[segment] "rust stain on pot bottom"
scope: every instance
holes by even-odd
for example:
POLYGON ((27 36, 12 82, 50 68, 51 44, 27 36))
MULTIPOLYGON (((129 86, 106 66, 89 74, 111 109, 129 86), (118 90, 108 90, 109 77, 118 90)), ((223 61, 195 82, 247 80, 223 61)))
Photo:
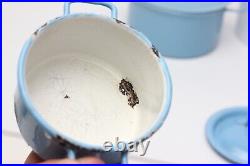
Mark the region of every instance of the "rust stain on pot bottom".
POLYGON ((128 81, 124 79, 123 78, 119 84, 119 89, 122 94, 127 96, 128 98, 128 106, 129 104, 132 108, 137 104, 139 104, 139 100, 136 93, 133 89, 133 85, 128 81))

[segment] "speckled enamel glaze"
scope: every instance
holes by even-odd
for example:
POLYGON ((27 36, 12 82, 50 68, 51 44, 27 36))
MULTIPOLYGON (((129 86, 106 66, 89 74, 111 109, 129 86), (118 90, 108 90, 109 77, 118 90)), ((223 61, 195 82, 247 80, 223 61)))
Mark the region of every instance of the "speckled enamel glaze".
POLYGON ((70 14, 70 3, 64 3, 64 15, 47 22, 31 35, 23 47, 18 64, 18 84, 15 96, 15 110, 17 122, 21 132, 28 145, 44 159, 69 157, 67 158, 75 158, 87 155, 97 155, 107 163, 127 163, 127 151, 119 152, 111 151, 106 153, 103 148, 102 143, 117 136, 127 143, 131 141, 144 141, 155 133, 166 119, 170 106, 172 95, 172 87, 170 75, 166 64, 162 56, 146 37, 141 33, 133 29, 121 21, 117 19, 117 8, 111 3, 91 3, 108 7, 111 11, 111 18, 92 14, 70 14), (133 87, 128 91, 139 98, 134 105, 129 104, 131 94, 123 95, 118 87, 122 79, 128 81, 133 87))

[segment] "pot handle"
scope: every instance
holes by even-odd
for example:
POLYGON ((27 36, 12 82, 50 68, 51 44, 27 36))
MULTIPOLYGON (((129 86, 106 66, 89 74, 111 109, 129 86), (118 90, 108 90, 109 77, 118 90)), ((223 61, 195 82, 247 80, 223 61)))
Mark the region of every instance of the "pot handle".
POLYGON ((70 15, 70 5, 73 3, 86 3, 90 4, 99 5, 107 7, 111 10, 111 16, 113 19, 117 19, 117 10, 116 6, 111 3, 107 2, 65 2, 64 5, 64 16, 70 15))

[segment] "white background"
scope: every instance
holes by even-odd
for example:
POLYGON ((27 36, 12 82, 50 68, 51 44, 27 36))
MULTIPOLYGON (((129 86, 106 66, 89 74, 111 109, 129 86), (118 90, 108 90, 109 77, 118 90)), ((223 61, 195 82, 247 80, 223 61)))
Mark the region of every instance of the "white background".
MULTIPOLYGON (((205 124, 210 115, 221 109, 228 107, 248 104, 248 47, 239 41, 234 32, 237 14, 233 12, 226 12, 220 40, 219 44, 216 50, 205 56, 193 59, 188 59, 182 60, 165 58, 172 76, 174 86, 173 93, 173 101, 169 116, 161 129, 151 138, 151 143, 147 155, 143 158, 132 153, 129 159, 130 163, 226 163, 228 162, 216 154, 207 143, 204 131, 205 124)), ((63 3, 3 3, 3 24, 3 69, 3 83, 2 87, 3 91, 3 105, 2 109, 3 121, 3 128, 2 132, 3 136, 3 148, 2 150, 4 163, 22 163, 31 150, 26 144, 21 137, 15 120, 13 104, 13 97, 16 85, 16 76, 17 62, 21 48, 27 38, 40 26, 47 21, 63 14, 63 3)), ((90 12, 109 15, 109 11, 103 7, 81 4, 74 4, 72 8, 72 12, 90 12)), ((115 3, 119 10, 119 19, 127 23, 128 3, 115 3)))

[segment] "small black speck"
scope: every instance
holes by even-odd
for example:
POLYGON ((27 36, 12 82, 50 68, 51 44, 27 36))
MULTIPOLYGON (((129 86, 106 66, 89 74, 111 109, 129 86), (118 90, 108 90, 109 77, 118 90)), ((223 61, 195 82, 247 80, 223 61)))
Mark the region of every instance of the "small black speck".
POLYGON ((155 53, 157 57, 159 57, 159 53, 157 49, 156 49, 154 45, 152 45, 152 49, 154 53, 155 53))
POLYGON ((64 98, 66 99, 71 98, 67 95, 66 94, 64 98))
POLYGON ((116 18, 116 22, 119 24, 127 24, 123 22, 117 19, 116 18))
POLYGON ((40 27, 43 28, 44 28, 47 24, 47 22, 40 27))
POLYGON ((40 29, 36 30, 33 34, 36 36, 38 33, 39 30, 40 29))

